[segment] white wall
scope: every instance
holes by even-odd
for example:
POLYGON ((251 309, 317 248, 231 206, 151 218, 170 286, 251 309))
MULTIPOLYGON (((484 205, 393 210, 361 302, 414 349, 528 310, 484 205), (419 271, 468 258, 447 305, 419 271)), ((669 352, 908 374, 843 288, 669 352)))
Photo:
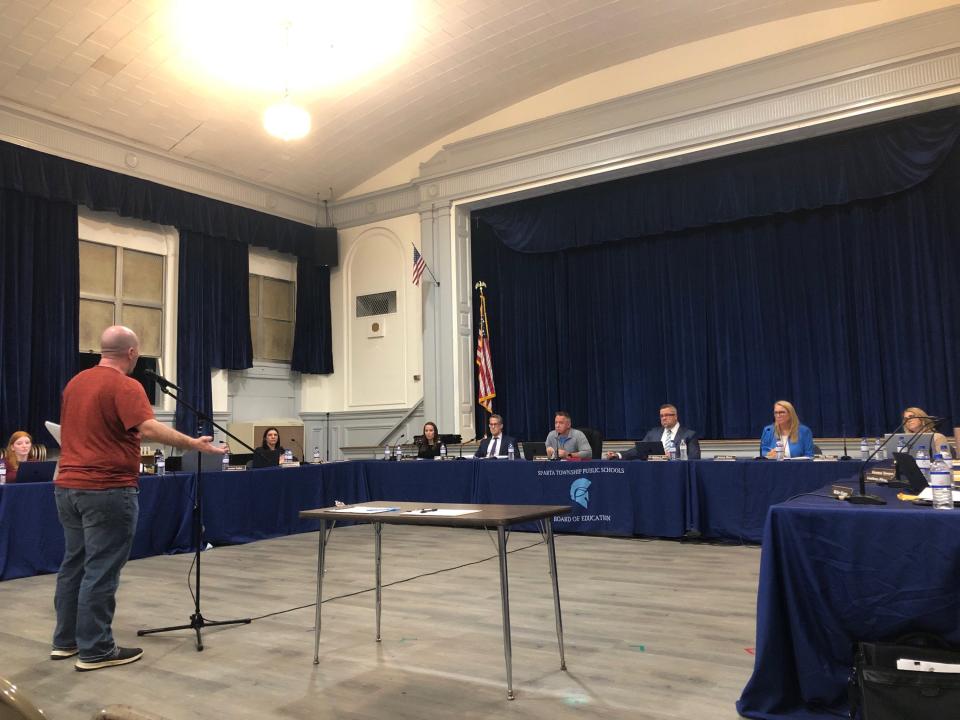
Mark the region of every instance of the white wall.
POLYGON ((422 382, 413 376, 422 376, 422 288, 411 284, 412 242, 419 245, 420 221, 417 215, 408 215, 377 223, 340 230, 341 265, 331 271, 331 304, 334 362, 334 374, 329 376, 304 375, 302 379, 300 410, 304 412, 335 412, 411 408, 423 395, 422 382), (356 318, 356 296, 391 291, 397 291, 397 310, 395 314, 356 318), (380 322, 383 328, 382 337, 370 337, 371 322, 380 322))

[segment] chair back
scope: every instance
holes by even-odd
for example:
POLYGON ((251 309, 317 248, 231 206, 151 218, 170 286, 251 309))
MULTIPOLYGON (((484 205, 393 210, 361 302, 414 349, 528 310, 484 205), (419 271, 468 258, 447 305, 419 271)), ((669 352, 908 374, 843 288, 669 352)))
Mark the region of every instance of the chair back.
POLYGON ((601 459, 602 457, 603 436, 598 430, 591 428, 578 428, 586 437, 591 447, 593 459, 601 459))
POLYGON ((45 461, 47 457, 47 449, 45 445, 41 443, 34 443, 28 455, 28 460, 35 461, 45 461))
POLYGON ((0 676, 0 720, 48 720, 41 710, 23 693, 19 686, 13 684, 4 678, 0 676))

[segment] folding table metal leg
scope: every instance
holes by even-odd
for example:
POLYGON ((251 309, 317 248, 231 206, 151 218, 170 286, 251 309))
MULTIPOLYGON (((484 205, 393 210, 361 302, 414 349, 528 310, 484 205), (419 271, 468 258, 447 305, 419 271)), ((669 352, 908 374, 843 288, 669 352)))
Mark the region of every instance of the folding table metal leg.
POLYGON ((552 518, 547 518, 545 522, 546 530, 546 541, 548 553, 549 571, 551 576, 555 615, 555 620, 561 665, 561 670, 566 670, 564 648, 562 617, 560 603, 554 536, 552 528, 552 518))
POLYGON ((374 536, 375 566, 376 602, 376 641, 381 642, 381 545, 382 523, 378 522, 373 522, 374 536))
POLYGON ((498 528, 498 544, 502 615, 502 621, 507 682, 507 700, 514 700, 514 694, 512 686, 512 658, 511 633, 509 611, 509 597, 507 563, 506 542, 506 529, 501 524, 498 528))
POLYGON ((320 519, 319 536, 318 562, 317 571, 317 584, 315 618, 315 651, 313 663, 319 665, 319 642, 321 626, 322 586, 325 563, 325 546, 327 541, 326 532, 327 521, 320 519))

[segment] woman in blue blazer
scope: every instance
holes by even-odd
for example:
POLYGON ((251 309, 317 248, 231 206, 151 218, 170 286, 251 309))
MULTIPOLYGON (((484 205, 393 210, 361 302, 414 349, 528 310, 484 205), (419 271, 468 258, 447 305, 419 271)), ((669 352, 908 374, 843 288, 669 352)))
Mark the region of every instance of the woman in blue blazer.
POLYGON ((795 408, 790 402, 782 400, 776 402, 773 407, 774 417, 774 423, 765 427, 761 437, 761 456, 768 458, 776 458, 776 447, 778 438, 784 441, 784 453, 786 457, 813 457, 814 453, 812 432, 808 427, 800 423, 795 408))

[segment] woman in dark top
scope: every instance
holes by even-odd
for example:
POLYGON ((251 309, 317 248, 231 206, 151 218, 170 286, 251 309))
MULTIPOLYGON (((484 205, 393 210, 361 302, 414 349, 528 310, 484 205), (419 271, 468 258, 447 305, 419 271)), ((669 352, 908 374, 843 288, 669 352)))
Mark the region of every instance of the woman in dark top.
POLYGON ((261 446, 254 455, 253 462, 253 467, 257 468, 277 466, 279 465, 285 450, 279 443, 279 431, 274 427, 270 427, 265 430, 263 434, 261 446))
POLYGON ((12 434, 4 451, 4 456, 6 467, 6 483, 15 483, 18 470, 20 464, 27 461, 32 447, 32 438, 26 431, 17 431, 12 434))
POLYGON ((438 430, 436 424, 430 421, 423 425, 423 437, 419 447, 417 457, 431 459, 440 455, 440 440, 438 430))

